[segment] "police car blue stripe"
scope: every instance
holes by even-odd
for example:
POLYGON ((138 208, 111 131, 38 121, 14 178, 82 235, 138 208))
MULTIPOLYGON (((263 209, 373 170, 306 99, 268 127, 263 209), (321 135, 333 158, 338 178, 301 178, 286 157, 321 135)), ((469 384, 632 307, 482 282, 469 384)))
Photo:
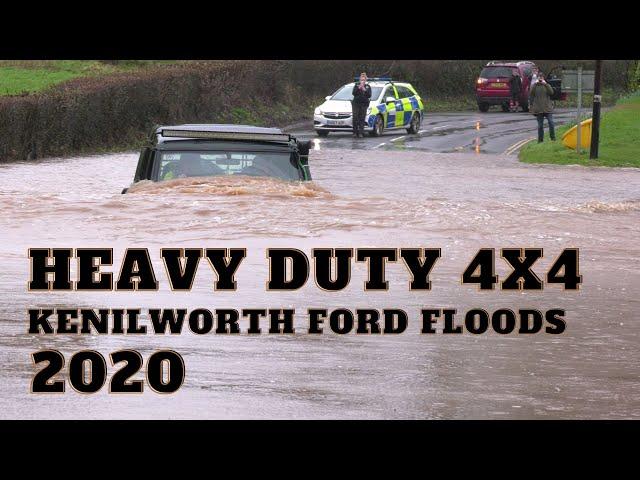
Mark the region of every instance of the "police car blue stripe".
POLYGON ((391 110, 388 114, 387 119, 387 127, 394 127, 396 118, 395 115, 395 111, 391 112, 391 110))

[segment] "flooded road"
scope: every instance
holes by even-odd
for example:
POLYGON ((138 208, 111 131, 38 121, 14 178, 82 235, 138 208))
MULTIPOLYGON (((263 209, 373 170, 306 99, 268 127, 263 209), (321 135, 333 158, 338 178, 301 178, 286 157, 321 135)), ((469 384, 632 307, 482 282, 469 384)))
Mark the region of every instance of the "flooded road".
MULTIPOLYGON (((640 170, 525 165, 508 156, 373 150, 366 153, 337 149, 313 150, 310 161, 314 182, 304 185, 252 179, 216 179, 140 185, 124 196, 119 192, 131 182, 138 155, 122 154, 0 165, 0 292, 0 417, 6 418, 502 418, 640 418, 640 170), (49 306, 129 308, 296 308, 296 335, 161 335, 28 336, 27 308, 49 306), (105 355, 123 348, 138 349, 146 358, 157 349, 175 349, 186 361, 186 382, 176 394, 109 395, 106 388, 95 394, 32 395, 28 391, 34 371, 29 354, 43 348, 55 348, 67 355, 82 349, 96 349, 105 355), (365 293, 366 266, 354 263, 350 285, 339 293, 322 292, 312 280, 295 292, 265 292, 267 273, 266 248, 295 247, 308 253, 316 247, 440 247, 443 255, 432 271, 432 292, 409 292, 407 271, 401 262, 387 265, 388 292, 365 293), (115 273, 127 247, 148 247, 160 282, 159 292, 60 292, 30 293, 25 289, 30 270, 26 250, 31 247, 113 247, 115 273), (459 283, 460 274, 480 247, 542 247, 546 254, 533 269, 542 277, 563 248, 579 247, 583 284, 579 292, 563 291, 559 285, 546 285, 543 292, 481 292, 459 283), (502 308, 566 309, 567 330, 562 335, 441 335, 420 335, 420 308, 455 308, 460 312, 476 307, 491 310, 502 308), (192 292, 171 292, 159 254, 160 247, 246 247, 249 253, 237 273, 237 292, 212 291, 213 272, 200 268, 192 292), (402 335, 307 335, 305 314, 308 307, 340 308, 402 308, 409 313, 409 328, 402 335)), ((496 273, 503 278, 511 270, 498 260, 496 273)))
MULTIPOLYGON (((485 113, 477 112, 431 112, 427 110, 418 134, 407 134, 406 129, 387 130, 379 137, 354 138, 350 132, 332 132, 325 138, 318 137, 311 125, 294 127, 290 130, 298 137, 306 139, 315 139, 320 148, 402 150, 419 150, 436 153, 515 154, 521 142, 537 138, 537 120, 532 113, 491 111, 485 113)), ((576 113, 573 109, 559 108, 554 111, 554 122, 558 125, 574 121, 576 113)), ((548 139, 548 130, 545 130, 545 139, 548 139)))

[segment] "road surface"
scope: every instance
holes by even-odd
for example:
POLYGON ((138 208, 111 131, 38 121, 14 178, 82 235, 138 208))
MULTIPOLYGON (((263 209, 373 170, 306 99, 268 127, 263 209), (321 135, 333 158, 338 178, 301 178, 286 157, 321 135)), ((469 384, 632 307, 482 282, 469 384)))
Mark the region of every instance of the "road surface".
MULTIPOLYGON (((509 154, 515 153, 524 141, 535 138, 537 134, 537 121, 531 113, 506 113, 498 111, 492 111, 485 113, 477 112, 433 113, 426 111, 419 135, 408 135, 405 129, 387 131, 380 137, 354 138, 350 132, 331 132, 327 138, 320 138, 310 126, 294 128, 290 132, 302 139, 316 139, 316 149, 332 148, 349 149, 369 149, 399 150, 412 149, 443 153, 472 152, 478 153, 509 154)), ((557 125, 571 121, 575 116, 575 112, 569 109, 557 109, 553 118, 557 125)))

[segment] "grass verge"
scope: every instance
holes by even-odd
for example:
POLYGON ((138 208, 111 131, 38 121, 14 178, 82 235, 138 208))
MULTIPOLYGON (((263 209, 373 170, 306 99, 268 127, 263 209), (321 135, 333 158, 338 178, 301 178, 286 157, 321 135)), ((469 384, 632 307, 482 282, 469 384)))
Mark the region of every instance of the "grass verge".
POLYGON ((137 60, 124 60, 108 62, 89 60, 58 60, 36 61, 23 60, 19 61, 6 61, 0 61, 0 96, 25 95, 42 91, 50 87, 75 78, 82 77, 113 74, 133 71, 164 62, 137 60))
POLYGON ((545 142, 540 144, 532 142, 524 146, 519 153, 519 160, 528 163, 541 163, 567 165, 574 164, 588 166, 635 167, 640 168, 640 91, 633 94, 619 99, 616 105, 601 117, 599 158, 594 160, 589 159, 589 151, 587 150, 580 154, 575 151, 564 146, 561 139, 563 134, 576 123, 559 127, 556 132, 558 141, 554 142, 545 142))

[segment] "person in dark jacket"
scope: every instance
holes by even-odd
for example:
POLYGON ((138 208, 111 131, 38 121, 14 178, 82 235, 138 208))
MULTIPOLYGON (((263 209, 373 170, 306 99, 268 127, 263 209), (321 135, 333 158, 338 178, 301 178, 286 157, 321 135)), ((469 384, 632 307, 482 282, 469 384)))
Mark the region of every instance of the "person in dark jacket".
POLYGON ((512 108, 517 109, 519 105, 519 99, 521 91, 522 83, 520 75, 515 72, 513 72, 510 82, 511 104, 512 108))
POLYGON ((553 117, 553 102, 551 98, 554 93, 553 88, 546 82, 542 73, 539 73, 536 83, 531 86, 529 96, 529 101, 530 111, 536 116, 538 123, 538 143, 543 142, 544 134, 544 119, 546 116, 549 126, 549 132, 551 140, 555 142, 555 133, 553 117))
POLYGON ((353 94, 352 107, 352 115, 353 133, 355 137, 364 137, 364 130, 366 113, 371 97, 371 88, 367 81, 367 77, 366 73, 361 73, 359 82, 354 85, 352 93, 353 94))

